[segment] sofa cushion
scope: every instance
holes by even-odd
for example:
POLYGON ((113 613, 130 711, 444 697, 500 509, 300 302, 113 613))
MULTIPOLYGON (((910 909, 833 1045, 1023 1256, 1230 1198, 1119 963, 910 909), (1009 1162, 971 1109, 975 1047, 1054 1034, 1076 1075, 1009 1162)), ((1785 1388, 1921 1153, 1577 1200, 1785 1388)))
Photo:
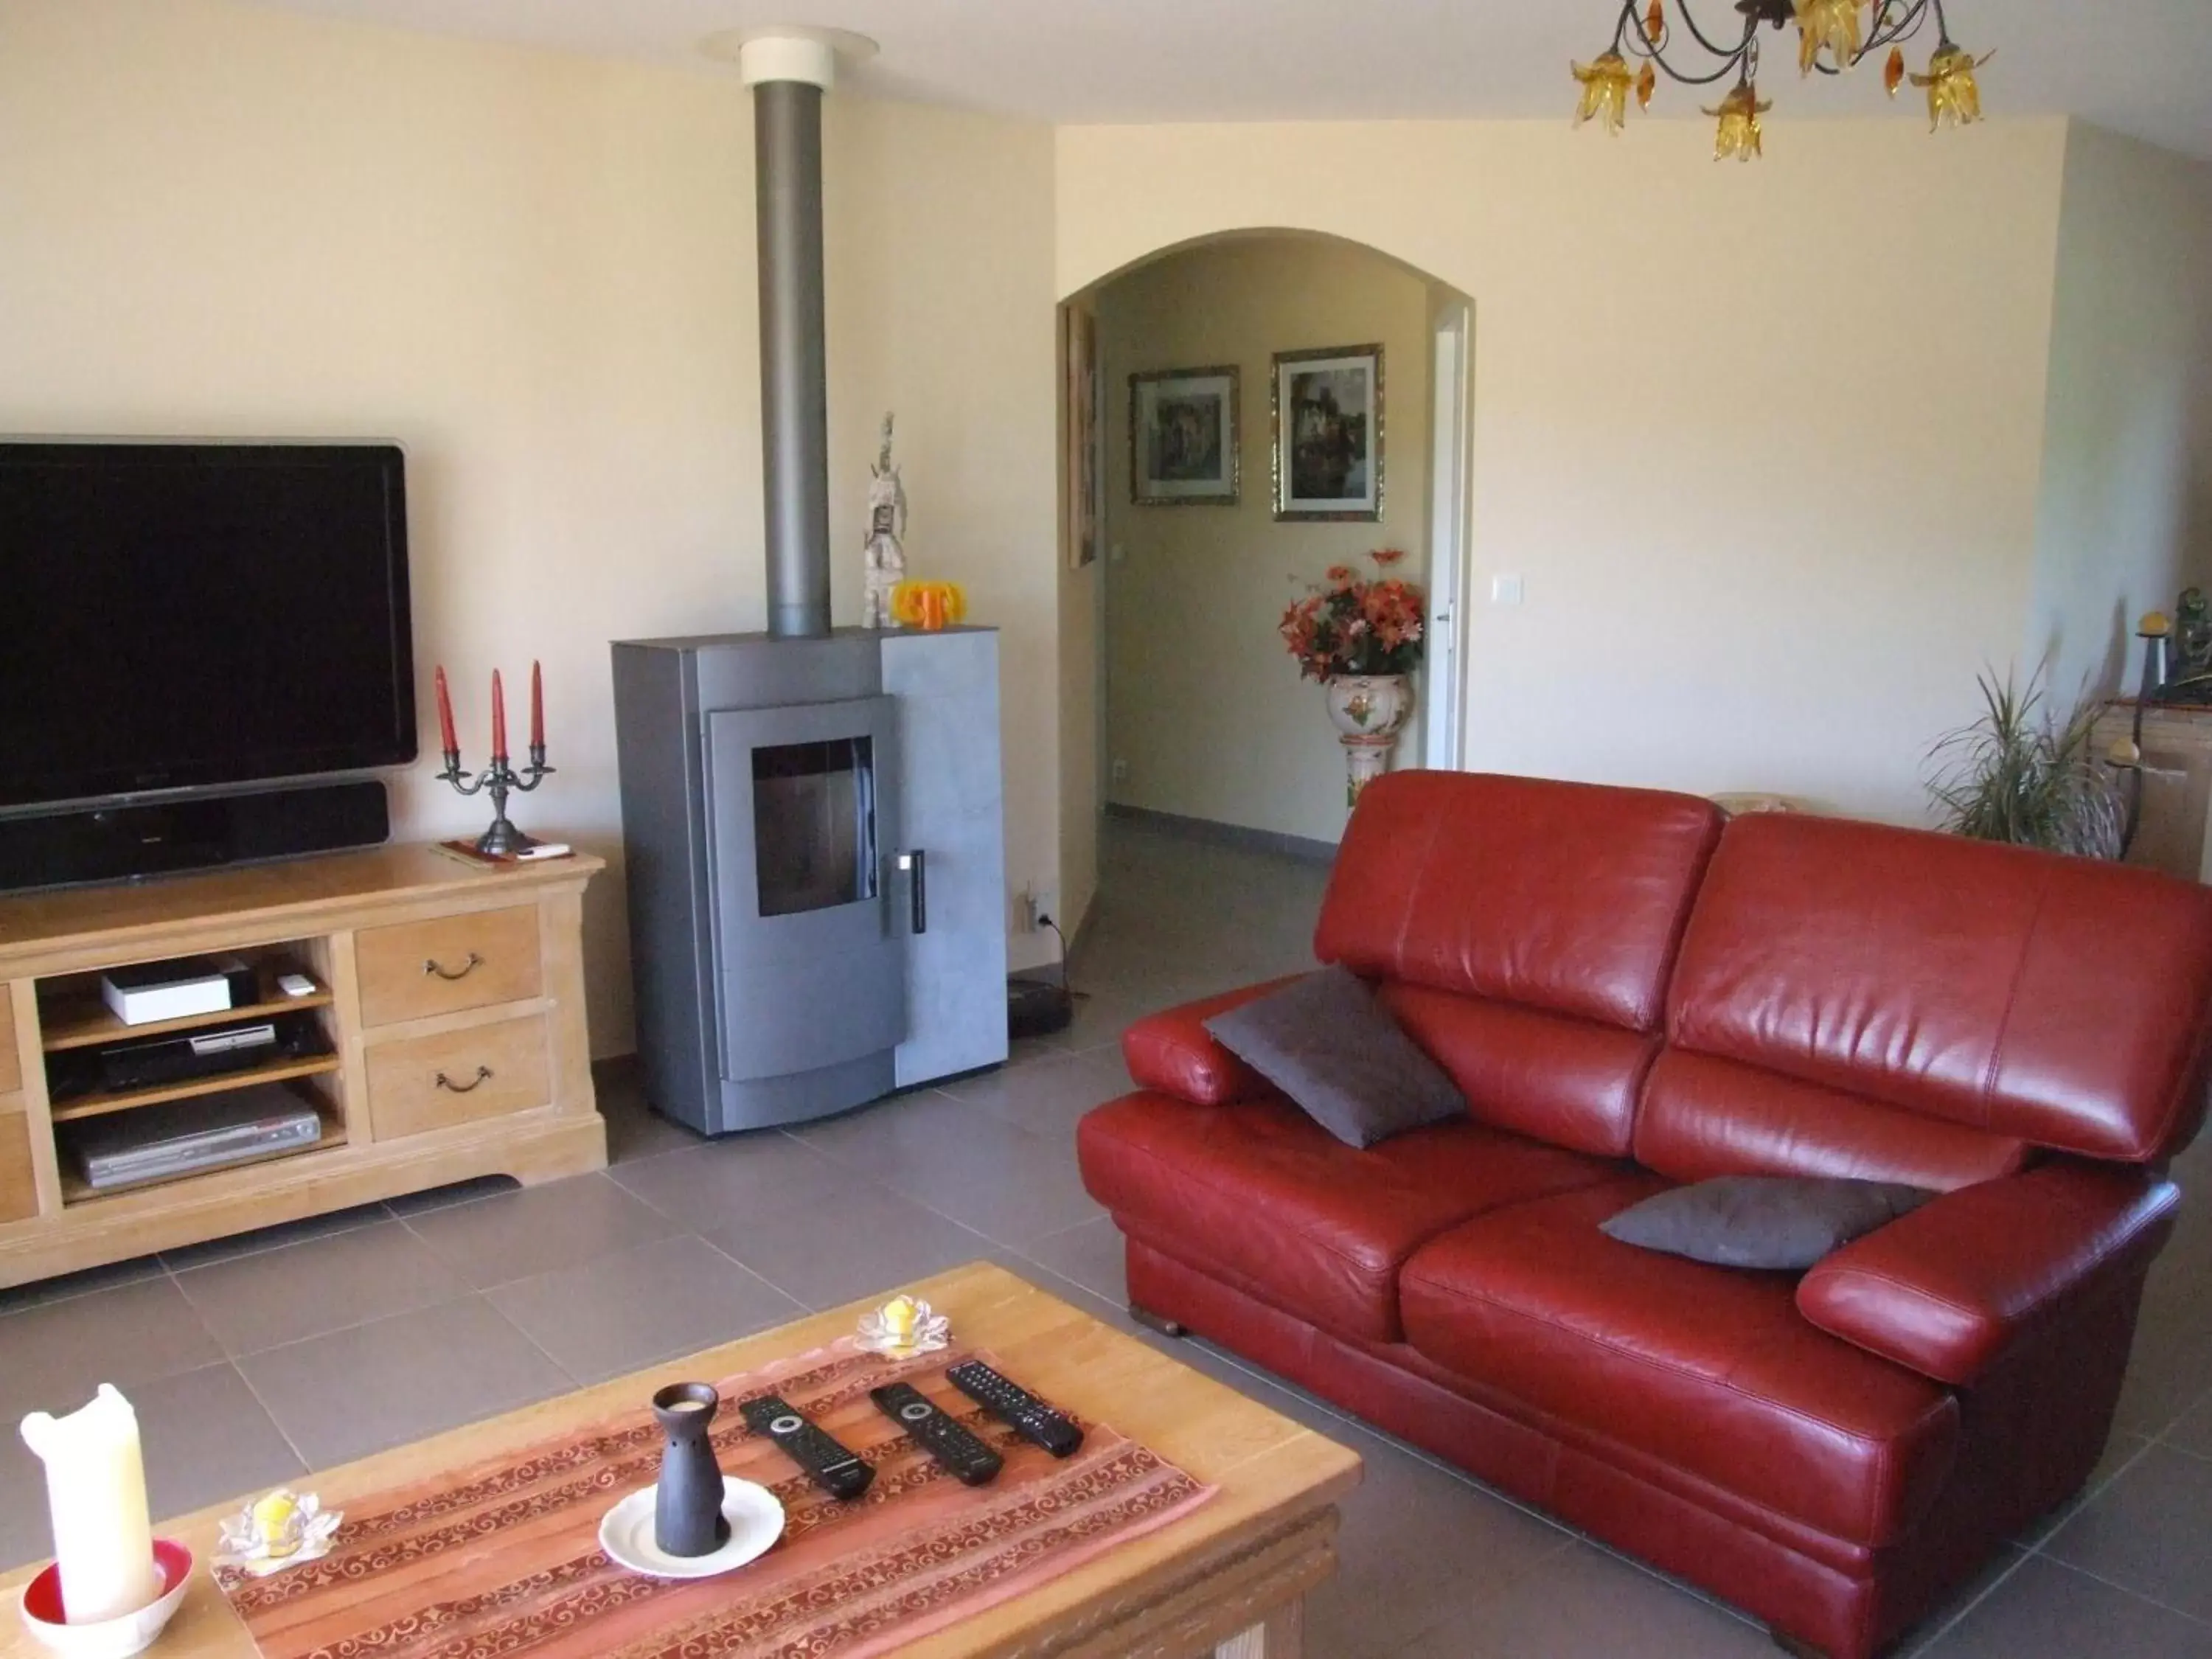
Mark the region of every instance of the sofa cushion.
POLYGON ((1490 1129, 1466 1119, 1416 1129, 1364 1151, 1345 1146, 1285 1100, 1210 1108, 1142 1092, 1096 1109, 1079 1126, 1079 1155, 1085 1186, 1130 1237, 1188 1265, 1227 1279, 1256 1297, 1346 1338, 1381 1343, 1400 1340, 1398 1269, 1415 1249, 1449 1227, 1498 1206, 1613 1179, 1620 1166, 1490 1129))
POLYGON ((1450 1230, 1415 1252, 1401 1275, 1402 1319, 1409 1341, 1429 1359, 1583 1430, 1633 1448, 1846 1541, 1871 1547, 1895 1541, 1924 1510, 1948 1477, 1959 1437, 1959 1406, 1948 1389, 1815 1328, 1796 1309, 1793 1275, 1740 1272, 1636 1249, 1606 1237, 1599 1224, 1664 1185, 1641 1175, 1502 1210, 1450 1230))
POLYGON ((2113 864, 1972 842, 1956 837, 1807 816, 1760 816, 1730 822, 1700 890, 1669 993, 1669 1040, 1676 1046, 1986 1133, 2107 1159, 2152 1162, 2184 1146, 2202 1121, 2212 1059, 2212 889, 2113 864))
POLYGON ((1668 1048, 1660 1053, 1650 1070, 1634 1124, 1634 1152, 1639 1164, 1677 1181, 1693 1182, 1734 1175, 1780 1175, 1899 1182, 1944 1192, 2015 1172, 2027 1164, 2030 1148, 2020 1139, 1878 1103, 1862 1096, 1792 1079, 1754 1066, 1668 1048))
POLYGON ((1316 955, 1372 979, 1395 980, 1647 1032, 1662 1018, 1664 988, 1693 892, 1720 831, 1719 809, 1694 797, 1522 778, 1434 771, 1412 771, 1383 776, 1364 791, 1338 853, 1316 933, 1316 955))
POLYGON ((1631 1153, 1638 1089, 1661 1046, 1658 1037, 1580 1018, 1401 982, 1387 982, 1378 988, 1381 1000, 1408 1036, 1448 1073, 1471 1114, 1484 1122, 1550 1143, 1605 1157, 1626 1158, 1631 1153))
POLYGON ((1365 1148, 1416 1127, 1465 1116, 1466 1104, 1450 1080, 1404 1033, 1363 981, 1341 967, 1331 967, 1206 1020, 1204 1028, 1336 1138, 1349 1146, 1365 1148))
POLYGON ((1797 1272, 1811 1267, 1838 1249, 1920 1206, 1936 1194, 1927 1189, 1898 1183, 1805 1177, 1727 1176, 1673 1188, 1644 1199, 1605 1220, 1601 1230, 1619 1242, 1723 1267, 1797 1272))

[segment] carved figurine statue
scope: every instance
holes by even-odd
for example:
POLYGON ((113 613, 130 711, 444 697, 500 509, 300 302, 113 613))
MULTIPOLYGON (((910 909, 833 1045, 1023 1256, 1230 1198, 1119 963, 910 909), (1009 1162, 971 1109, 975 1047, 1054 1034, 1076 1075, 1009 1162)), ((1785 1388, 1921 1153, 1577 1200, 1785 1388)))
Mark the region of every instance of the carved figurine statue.
POLYGON ((894 416, 888 412, 884 419, 879 459, 872 467, 868 498, 868 531, 865 547, 866 580, 863 625, 872 629, 896 626, 891 606, 892 592, 903 576, 907 566, 902 543, 907 527, 908 503, 899 469, 891 462, 894 416))

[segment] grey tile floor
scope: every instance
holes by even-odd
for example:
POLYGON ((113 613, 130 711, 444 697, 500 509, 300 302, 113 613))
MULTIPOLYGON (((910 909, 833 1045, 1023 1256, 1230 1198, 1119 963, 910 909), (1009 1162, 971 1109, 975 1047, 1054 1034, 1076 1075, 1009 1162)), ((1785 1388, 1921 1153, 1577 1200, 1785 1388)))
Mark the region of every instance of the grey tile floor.
MULTIPOLYGON (((0 1294, 0 1425, 35 1407, 67 1407, 106 1379, 130 1391, 144 1419, 154 1506, 163 1514, 196 1507, 741 1334, 978 1256, 992 1258, 1127 1329, 1116 1235, 1077 1180, 1072 1134, 1082 1112, 1127 1085, 1114 1039, 1146 1010, 1303 966, 1323 878, 1316 868, 1111 824, 1099 911, 1079 950, 1075 982, 1090 993, 1071 1031, 1024 1047, 1006 1069, 810 1127, 707 1145, 646 1111, 627 1066, 602 1068, 614 1161, 607 1172, 525 1191, 499 1182, 446 1190, 0 1294)), ((1755 1626, 1203 1344, 1139 1336, 1361 1451, 1367 1479, 1346 1504, 1341 1572, 1314 1599, 1310 1649, 1319 1659, 1750 1659, 1775 1652, 1755 1626)), ((2084 1500, 2038 1528, 1908 1645, 1927 1659, 2212 1657, 2212 1153, 2182 1161, 2192 1200, 2153 1281, 2113 1445, 2084 1500)), ((0 1431, 0 1567, 47 1550, 38 1469, 12 1431, 0 1431)))

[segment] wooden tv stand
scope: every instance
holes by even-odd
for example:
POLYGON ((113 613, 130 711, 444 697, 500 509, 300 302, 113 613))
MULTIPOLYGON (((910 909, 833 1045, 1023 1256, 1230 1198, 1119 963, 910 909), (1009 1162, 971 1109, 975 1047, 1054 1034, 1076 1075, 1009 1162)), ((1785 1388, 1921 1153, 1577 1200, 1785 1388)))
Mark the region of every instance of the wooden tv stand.
POLYGON ((428 846, 396 846, 149 883, 0 898, 0 1286, 7 1286, 460 1181, 498 1174, 532 1182, 604 1167, 606 1139, 589 1072, 581 968, 580 896, 604 862, 590 856, 480 869, 428 846), (68 1140, 84 1121, 258 1085, 285 1089, 314 1108, 324 1125, 320 1142, 255 1163, 142 1185, 94 1191, 76 1169, 68 1140), (72 1055, 117 1036, 142 1036, 303 1012, 319 1026, 319 1052, 272 1061, 252 1070, 152 1088, 90 1092, 65 1085, 72 1055), (224 1012, 125 1028, 103 1006, 97 981, 103 969, 191 956, 242 955, 260 977, 257 1002, 224 1012), (275 982, 289 970, 314 981, 311 995, 290 998, 275 982))

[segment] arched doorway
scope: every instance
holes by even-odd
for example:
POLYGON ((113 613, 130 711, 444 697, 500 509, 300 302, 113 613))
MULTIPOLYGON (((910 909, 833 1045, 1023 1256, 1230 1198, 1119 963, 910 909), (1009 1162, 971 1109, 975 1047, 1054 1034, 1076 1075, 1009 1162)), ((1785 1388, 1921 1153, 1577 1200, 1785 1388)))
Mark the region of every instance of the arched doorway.
POLYGON ((1063 915, 1088 916, 1093 871, 1115 868, 1101 854, 1101 826, 1139 823, 1228 846, 1324 862, 1345 822, 1344 769, 1316 685, 1304 683, 1276 629, 1284 609, 1309 586, 1385 548, 1407 556, 1396 569, 1429 591, 1427 655, 1417 680, 1420 715, 1399 744, 1396 766, 1459 764, 1464 670, 1457 628, 1468 557, 1472 307, 1466 295, 1367 245, 1310 232, 1249 229, 1208 236, 1158 250, 1092 283, 1065 301, 1060 620, 1063 915), (1332 362, 1372 356, 1371 497, 1328 514, 1281 496, 1283 376, 1316 354, 1332 362), (1163 401, 1204 422, 1223 452, 1176 453, 1181 477, 1163 477, 1157 467, 1163 401))

